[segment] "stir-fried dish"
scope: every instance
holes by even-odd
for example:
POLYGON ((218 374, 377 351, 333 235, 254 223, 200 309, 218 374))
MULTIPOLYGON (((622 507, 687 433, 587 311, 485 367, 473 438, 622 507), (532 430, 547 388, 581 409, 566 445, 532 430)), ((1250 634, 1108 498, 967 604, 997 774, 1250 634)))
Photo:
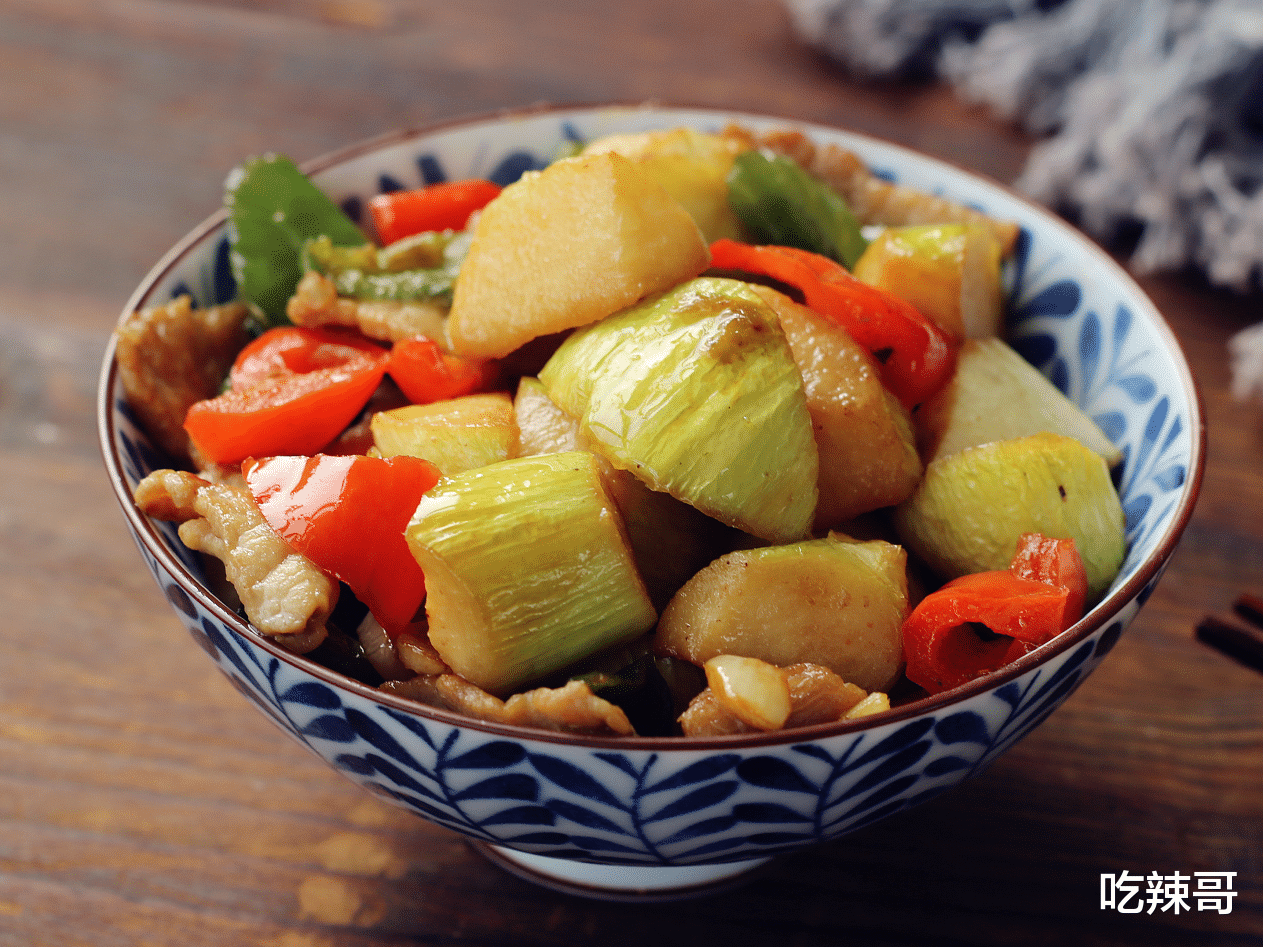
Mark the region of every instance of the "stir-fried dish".
POLYGON ((230 176, 226 192, 237 301, 199 310, 185 296, 132 314, 117 330, 119 375, 133 408, 172 462, 137 485, 134 499, 147 516, 176 521, 184 544, 222 562, 220 597, 276 643, 387 692, 482 719, 590 734, 699 736, 770 731, 862 717, 998 670, 1063 632, 1107 591, 1125 556, 1122 508, 1110 474, 1121 455, 1092 421, 1004 341, 1004 263, 1018 235, 1015 225, 872 175, 854 154, 789 131, 756 134, 734 126, 715 134, 680 128, 597 139, 505 187, 474 179, 379 195, 363 230, 284 157, 250 160, 230 176))

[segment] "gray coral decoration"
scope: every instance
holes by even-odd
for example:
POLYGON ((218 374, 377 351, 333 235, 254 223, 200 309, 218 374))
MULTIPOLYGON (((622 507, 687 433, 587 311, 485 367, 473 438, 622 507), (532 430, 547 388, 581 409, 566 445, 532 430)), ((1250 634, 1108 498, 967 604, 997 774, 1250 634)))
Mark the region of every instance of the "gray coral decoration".
MULTIPOLYGON (((1257 0, 785 0, 795 26, 804 39, 856 73, 867 77, 936 75, 951 83, 961 97, 984 105, 1040 137, 1015 186, 1029 196, 1060 211, 1101 242, 1129 253, 1132 267, 1140 273, 1196 268, 1214 285, 1245 292, 1263 289, 1263 2, 1257 0)), ((1263 332, 1233 339, 1236 391, 1263 395, 1263 332)))

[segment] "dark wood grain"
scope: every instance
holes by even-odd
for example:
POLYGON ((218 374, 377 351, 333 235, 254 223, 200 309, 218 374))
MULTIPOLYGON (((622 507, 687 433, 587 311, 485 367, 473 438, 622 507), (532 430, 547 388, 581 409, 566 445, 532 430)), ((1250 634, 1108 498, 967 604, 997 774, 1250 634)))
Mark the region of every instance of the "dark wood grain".
POLYGON ((1041 728, 976 780, 905 816, 779 863, 747 888, 693 902, 644 907, 590 902, 534 888, 487 863, 457 837, 377 801, 292 744, 229 686, 177 624, 128 538, 98 460, 92 406, 101 352, 128 294, 167 247, 218 206, 225 172, 244 156, 273 148, 302 160, 389 129, 542 101, 657 100, 768 111, 873 132, 1009 183, 1017 176, 1031 143, 937 87, 859 84, 794 40, 784 8, 774 0, 526 4, 495 0, 443 4, 384 0, 110 0, 7 0, 0 7, 0 565, 0 947, 505 945, 634 944, 1047 944, 1246 945, 1263 941, 1263 676, 1196 641, 1193 628, 1205 613, 1227 614, 1241 591, 1263 592, 1263 408, 1231 400, 1224 344, 1234 331, 1263 317, 1263 299, 1211 289, 1186 274, 1141 279, 1183 343, 1200 382, 1210 422, 1209 464, 1199 509, 1158 590, 1100 670, 1041 728), (1233 913, 1123 916, 1098 908, 1099 874, 1236 870, 1233 913))

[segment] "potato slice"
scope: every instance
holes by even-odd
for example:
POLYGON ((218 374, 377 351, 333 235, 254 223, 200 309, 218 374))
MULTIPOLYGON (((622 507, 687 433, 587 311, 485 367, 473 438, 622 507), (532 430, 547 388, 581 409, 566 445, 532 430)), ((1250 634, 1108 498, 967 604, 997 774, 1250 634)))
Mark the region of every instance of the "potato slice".
POLYGON ((836 533, 823 539, 733 552, 718 558, 688 582, 663 610, 652 644, 655 652, 701 664, 724 653, 752 657, 783 667, 806 662, 823 666, 867 691, 888 689, 898 676, 902 660, 901 627, 908 610, 904 549, 882 541, 854 542, 836 533))
POLYGON ((979 222, 894 227, 886 230, 873 239, 854 267, 855 278, 902 298, 957 339, 991 337, 1000 332, 1003 303, 1001 272, 1001 247, 993 229, 979 222))
POLYGON ((916 423, 918 443, 926 463, 972 446, 1046 432, 1073 437, 1104 458, 1111 468, 1121 461, 1122 454, 1097 425, 1032 365, 1000 338, 968 340, 959 352, 956 372, 950 382, 918 409, 916 423))
POLYGON ((375 413, 370 423, 374 444, 381 456, 387 457, 402 454, 424 458, 432 463, 445 475, 452 475, 512 457, 516 453, 518 440, 517 424, 511 400, 507 393, 495 392, 470 395, 423 405, 411 405, 375 413))
POLYGON ((743 229, 728 201, 727 176, 737 155, 749 146, 733 137, 711 134, 681 127, 673 129, 611 135, 587 144, 582 154, 616 152, 635 162, 661 184, 690 214, 698 225, 708 243, 720 238, 743 239, 743 229))
POLYGON ((923 473, 909 413, 882 384, 874 360, 845 330, 810 309, 769 287, 752 286, 775 310, 801 375, 818 453, 818 500, 814 520, 816 531, 835 527, 865 512, 900 503, 913 492, 923 473))
POLYGON ((456 284, 448 325, 448 337, 455 354, 468 357, 503 357, 534 338, 591 323, 700 273, 709 262, 709 249, 691 216, 652 176, 619 154, 609 153, 561 159, 540 172, 527 172, 483 209, 456 284))

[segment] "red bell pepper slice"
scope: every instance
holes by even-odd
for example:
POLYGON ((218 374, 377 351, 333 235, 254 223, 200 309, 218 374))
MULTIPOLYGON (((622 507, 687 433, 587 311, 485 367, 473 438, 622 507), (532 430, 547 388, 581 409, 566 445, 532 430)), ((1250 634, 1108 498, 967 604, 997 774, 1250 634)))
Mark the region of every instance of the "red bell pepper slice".
POLYGON ((415 234, 431 231, 460 230, 465 228, 472 213, 482 208, 501 192, 501 187, 490 181, 479 179, 470 179, 461 181, 436 183, 420 189, 395 191, 377 195, 369 200, 368 208, 379 238, 385 245, 415 234))
POLYGON ((194 403, 186 414, 184 426, 195 446, 207 460, 222 464, 238 463, 247 457, 280 454, 312 454, 334 439, 359 413, 383 379, 389 351, 351 332, 282 326, 263 333, 239 354, 229 375, 230 389, 217 397, 194 403))
POLYGON ((1010 570, 1019 576, 1066 588, 1068 595, 1063 623, 1063 630, 1078 621, 1083 615, 1088 594, 1088 581, 1085 567, 1072 538, 1059 539, 1046 537, 1038 533, 1027 533, 1020 536, 1010 570))
POLYGON ((311 328, 284 326, 265 331, 241 350, 230 369, 229 380, 232 388, 245 389, 282 375, 308 373, 319 369, 341 365, 358 352, 380 357, 383 350, 382 346, 353 331, 334 328, 311 328))
POLYGON ((763 275, 800 291, 805 305, 842 327, 877 360, 883 384, 909 409, 915 408, 943 386, 955 370, 957 347, 952 337, 905 300, 855 279, 841 264, 821 255, 792 247, 751 245, 724 238, 711 243, 711 268, 763 275))
POLYGON ((1061 632, 1068 591, 1043 582, 1019 577, 1007 569, 962 576, 926 596, 905 620, 902 629, 907 678, 931 693, 939 693, 1002 667, 1061 632), (983 624, 995 637, 982 637, 970 624, 983 624))
POLYGON ((932 694, 941 692, 996 670, 1051 639, 1081 618, 1088 590, 1085 569, 1072 539, 1052 539, 1033 533, 1021 536, 1009 569, 967 575, 951 581, 921 600, 902 625, 906 677, 932 694), (986 626, 987 635, 979 634, 976 625, 986 626))
POLYGON ((392 348, 386 370, 408 399, 415 404, 424 404, 454 398, 489 389, 499 377, 499 363, 494 360, 467 359, 445 353, 435 341, 424 337, 397 341, 392 348))
POLYGON ((392 637, 405 630, 425 600, 424 576, 405 539, 404 531, 423 495, 440 479, 439 469, 424 459, 403 455, 388 458, 318 455, 314 456, 282 456, 247 461, 241 466, 245 479, 268 524, 320 568, 346 584, 392 637))

